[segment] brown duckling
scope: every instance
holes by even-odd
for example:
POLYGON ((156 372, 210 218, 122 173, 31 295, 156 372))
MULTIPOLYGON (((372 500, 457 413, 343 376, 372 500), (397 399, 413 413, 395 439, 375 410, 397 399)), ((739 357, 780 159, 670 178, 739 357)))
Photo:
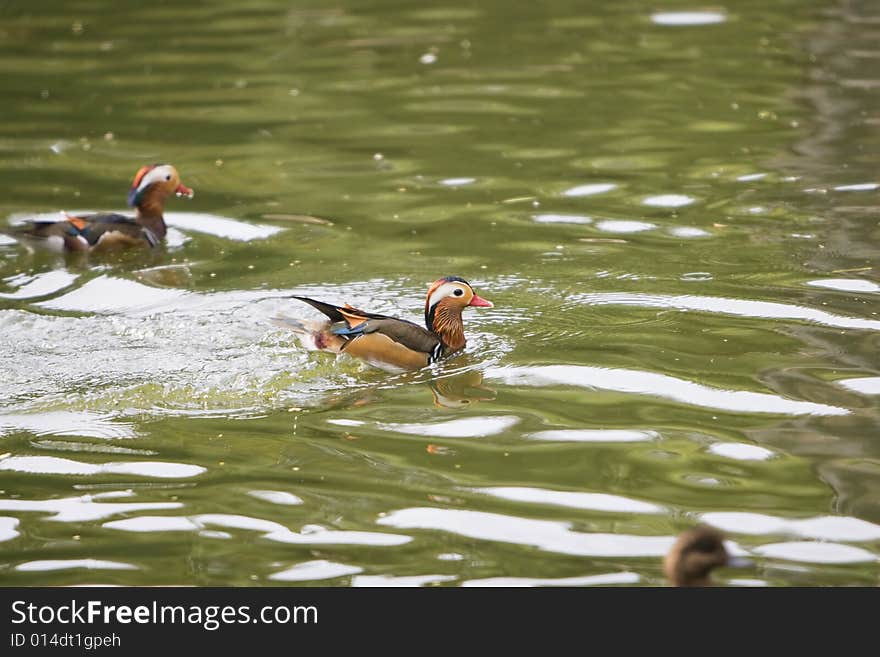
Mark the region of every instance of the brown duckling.
POLYGON ((753 564, 750 560, 739 557, 730 557, 724 545, 724 536, 720 531, 705 525, 699 525, 680 534, 678 538, 664 559, 663 565, 665 574, 672 585, 681 587, 700 586, 714 586, 709 574, 715 567, 748 567, 753 564))

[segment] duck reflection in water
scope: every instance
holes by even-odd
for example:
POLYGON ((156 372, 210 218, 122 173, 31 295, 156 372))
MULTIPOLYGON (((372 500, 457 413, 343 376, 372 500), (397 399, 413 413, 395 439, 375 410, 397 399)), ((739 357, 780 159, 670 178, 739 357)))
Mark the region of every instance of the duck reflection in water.
POLYGON ((428 384, 431 390, 436 407, 450 408, 454 409, 466 407, 475 402, 486 401, 491 401, 495 399, 495 390, 482 385, 484 375, 479 371, 472 370, 458 374, 429 381, 428 384))
POLYGON ((744 568, 754 565, 750 559, 730 556, 724 544, 724 535, 719 531, 703 524, 681 533, 664 560, 664 572, 672 585, 680 587, 703 586, 716 586, 710 577, 711 571, 718 567, 744 568))

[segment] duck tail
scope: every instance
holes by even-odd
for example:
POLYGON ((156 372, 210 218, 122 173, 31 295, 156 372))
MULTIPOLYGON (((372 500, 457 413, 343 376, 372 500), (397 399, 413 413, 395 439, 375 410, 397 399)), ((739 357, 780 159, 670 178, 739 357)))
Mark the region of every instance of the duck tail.
POLYGON ((304 348, 311 350, 321 350, 339 353, 344 347, 346 339, 328 332, 328 323, 311 320, 304 320, 283 315, 272 318, 272 324, 292 331, 299 339, 304 348))

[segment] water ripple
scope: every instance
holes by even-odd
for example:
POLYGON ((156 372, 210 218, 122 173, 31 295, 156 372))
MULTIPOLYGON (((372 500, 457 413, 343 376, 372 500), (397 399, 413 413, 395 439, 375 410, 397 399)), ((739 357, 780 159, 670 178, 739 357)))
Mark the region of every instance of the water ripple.
POLYGON ((184 505, 179 502, 142 502, 108 503, 99 500, 135 495, 130 491, 109 491, 103 493, 73 497, 44 500, 0 499, 0 511, 53 513, 47 520, 62 522, 87 522, 129 512, 180 508, 184 505))
POLYGON ((806 282, 810 286, 831 289, 839 291, 852 292, 873 293, 880 292, 880 285, 872 282, 861 279, 819 279, 806 282))
POLYGON ((352 578, 351 587, 419 587, 431 584, 453 581, 458 578, 453 575, 444 575, 430 574, 428 575, 404 576, 368 575, 358 575, 352 578))
POLYGON ((55 457, 43 456, 13 456, 0 460, 0 470, 14 471, 35 474, 59 474, 89 476, 103 474, 121 474, 161 478, 186 478, 196 476, 207 471, 204 467, 187 464, 164 462, 117 462, 94 464, 55 457))
POLYGON ((773 451, 767 449, 759 446, 742 443, 729 442, 725 443, 715 443, 708 448, 709 452, 723 457, 738 460, 753 460, 762 461, 770 459, 775 455, 773 451))
POLYGON ((847 389, 866 395, 876 395, 880 394, 880 377, 863 377, 840 380, 836 381, 837 384, 847 389))
POLYGON ((113 420, 110 415, 81 411, 58 411, 54 412, 27 414, 0 414, 0 437, 15 431, 25 431, 40 435, 71 436, 113 439, 132 438, 137 435, 132 425, 127 423, 113 420))
POLYGON ((104 570, 138 570, 137 566, 128 563, 115 561, 99 560, 89 558, 87 559, 45 560, 40 560, 21 563, 15 567, 15 570, 22 571, 51 571, 71 569, 104 570))
POLYGON ((632 370, 570 365, 547 365, 499 368, 489 368, 485 374, 486 378, 500 380, 509 385, 547 386, 552 385, 570 385, 588 388, 661 397, 685 404, 734 412, 769 413, 788 415, 844 415, 851 412, 844 408, 809 402, 792 400, 767 393, 723 390, 661 374, 632 370))
POLYGON ((711 512, 702 514, 701 519, 706 523, 728 532, 757 535, 785 534, 820 540, 835 541, 880 541, 880 526, 857 518, 838 516, 820 516, 797 520, 791 520, 771 515, 743 512, 711 512))
POLYGON ((383 423, 376 424, 378 429, 399 433, 435 437, 462 438, 483 437, 501 433, 519 422, 520 418, 513 416, 482 416, 465 418, 433 423, 413 423, 409 424, 383 423))
POLYGON ((363 571, 361 567, 322 560, 314 560, 298 564, 288 569, 269 575, 269 579, 279 581, 293 582, 298 581, 308 581, 330 579, 359 573, 363 571))
POLYGON ((877 561, 877 556, 863 549, 834 543, 820 542, 787 542, 766 545, 755 548, 753 552, 766 557, 792 561, 828 564, 838 564, 868 562, 877 561))
POLYGON ((690 11, 688 12, 658 12, 651 15, 651 21, 657 25, 668 26, 691 26, 708 25, 722 23, 726 21, 726 15, 720 12, 708 11, 690 11))
POLYGON ((661 436, 658 432, 651 430, 616 430, 594 429, 559 429, 555 430, 548 430, 527 434, 523 437, 531 439, 545 441, 574 442, 640 442, 656 440, 661 436))
POLYGON ((3 279, 8 284, 18 288, 16 292, 8 293, 0 293, 0 298, 11 300, 27 299, 44 296, 57 292, 73 284, 79 276, 63 270, 52 270, 31 276, 19 275, 3 279))
POLYGON ((546 586, 550 587, 557 586, 565 587, 588 586, 606 586, 620 584, 637 584, 641 578, 637 573, 626 571, 621 572, 577 577, 557 578, 498 577, 469 580, 462 583, 462 587, 531 587, 546 586))
POLYGON ((664 555, 675 541, 673 536, 639 536, 623 534, 585 533, 572 531, 568 522, 528 519, 505 515, 467 510, 420 507, 393 511, 377 520, 378 524, 405 529, 424 529, 445 531, 470 538, 534 546, 547 551, 573 555, 603 557, 640 557, 664 555))
POLYGON ((804 320, 832 327, 874 330, 880 330, 880 321, 836 315, 808 307, 781 303, 719 297, 712 297, 688 295, 652 295, 633 293, 587 293, 576 297, 577 301, 590 305, 620 305, 706 312, 756 318, 804 320))
POLYGON ((287 492, 282 491, 264 490, 254 490, 247 493, 251 496, 274 504, 285 505, 299 505, 303 504, 303 500, 297 496, 287 492))
POLYGON ((0 516, 0 542, 11 540, 20 535, 16 528, 17 528, 20 522, 17 518, 7 517, 0 516))
MULTIPOLYGON (((218 526, 230 529, 239 529, 261 532, 264 538, 286 544, 319 545, 350 545, 395 546, 410 542, 412 538, 407 535, 357 531, 339 531, 329 530, 317 525, 307 525, 298 533, 292 531, 280 523, 241 515, 217 514, 203 514, 191 516, 142 516, 104 523, 106 528, 139 533, 177 531, 202 532, 209 526, 218 526)), ((222 537, 227 538, 228 534, 219 533, 222 537)))
POLYGON ((654 514, 665 512, 663 508, 657 505, 616 495, 593 493, 551 490, 538 488, 522 487, 488 487, 469 489, 473 492, 485 494, 500 498, 513 501, 552 505, 606 512, 654 514))

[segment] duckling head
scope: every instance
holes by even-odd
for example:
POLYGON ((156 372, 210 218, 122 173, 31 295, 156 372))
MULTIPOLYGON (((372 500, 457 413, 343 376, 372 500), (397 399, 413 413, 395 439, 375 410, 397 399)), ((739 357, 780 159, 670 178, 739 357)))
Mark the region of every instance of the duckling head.
POLYGON ((748 559, 731 557, 725 548, 723 533, 704 524, 681 533, 664 560, 664 571, 671 584, 675 586, 711 586, 710 572, 715 568, 724 566, 731 567, 746 567, 752 565, 748 559))

